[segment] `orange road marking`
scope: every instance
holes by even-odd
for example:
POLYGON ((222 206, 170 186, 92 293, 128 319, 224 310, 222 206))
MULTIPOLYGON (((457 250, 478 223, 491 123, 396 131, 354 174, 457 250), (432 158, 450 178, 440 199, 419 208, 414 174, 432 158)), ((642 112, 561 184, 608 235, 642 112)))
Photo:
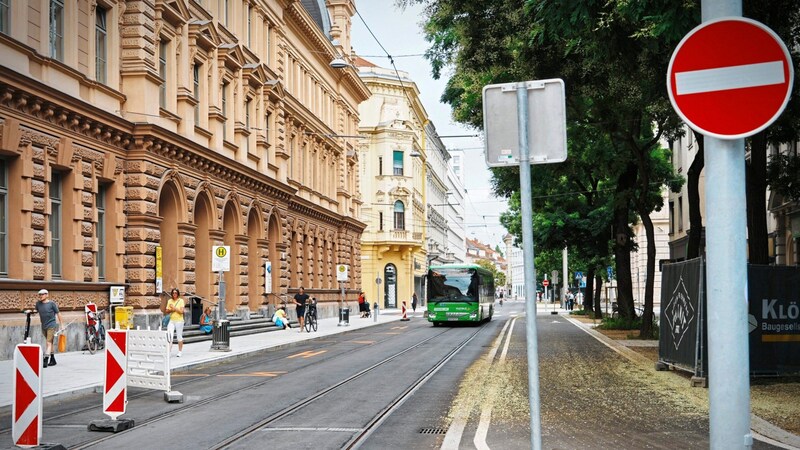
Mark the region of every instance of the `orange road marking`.
POLYGON ((395 332, 386 332, 382 334, 393 335, 399 335, 403 333, 395 332))
POLYGON ((194 377, 192 376, 201 377, 207 377, 212 375, 199 373, 200 374, 186 373, 182 373, 180 374, 171 374, 171 377, 194 377))
POLYGON ((311 351, 307 351, 292 355, 288 356, 289 359, 297 357, 307 358, 311 357, 327 352, 327 350, 321 350, 315 352, 311 351))
POLYGON ((405 329, 409 327, 407 326, 396 326, 394 327, 390 328, 392 329, 405 329))
POLYGON ((373 344, 376 342, 374 341, 351 341, 351 342, 359 344, 373 344))
POLYGON ((222 374, 217 376, 224 377, 276 377, 282 374, 284 374, 287 372, 251 372, 253 373, 239 374, 222 374))

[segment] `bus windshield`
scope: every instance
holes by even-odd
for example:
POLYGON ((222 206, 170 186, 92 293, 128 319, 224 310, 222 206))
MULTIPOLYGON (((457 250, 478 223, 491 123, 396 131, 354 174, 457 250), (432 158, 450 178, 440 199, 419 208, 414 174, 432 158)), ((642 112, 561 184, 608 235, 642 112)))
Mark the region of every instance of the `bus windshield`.
POLYGON ((429 274, 429 301, 434 302, 469 302, 478 300, 479 286, 479 277, 475 269, 468 269, 456 269, 438 270, 432 269, 429 274))

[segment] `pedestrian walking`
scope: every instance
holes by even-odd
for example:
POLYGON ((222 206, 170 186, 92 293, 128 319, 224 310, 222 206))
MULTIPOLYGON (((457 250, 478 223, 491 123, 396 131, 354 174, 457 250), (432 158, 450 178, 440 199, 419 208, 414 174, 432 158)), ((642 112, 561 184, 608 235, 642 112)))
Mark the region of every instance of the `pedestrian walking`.
POLYGON ((412 298, 411 304, 412 308, 412 312, 415 312, 416 306, 417 306, 418 298, 416 293, 413 293, 412 298))
POLYGON ((43 367, 54 366, 57 364, 54 354, 53 346, 56 330, 63 330, 64 326, 62 317, 56 303, 49 298, 49 291, 45 289, 38 290, 39 299, 36 304, 35 308, 40 317, 42 332, 46 342, 46 350, 43 357, 43 367))
POLYGON ((298 293, 294 297, 294 302, 296 306, 296 310, 297 316, 299 323, 299 332, 302 332, 304 325, 304 318, 306 301, 307 301, 310 295, 305 294, 303 287, 300 287, 298 293))
POLYGON ((171 289, 171 299, 167 302, 166 313, 169 314, 169 323, 167 329, 170 346, 170 354, 171 352, 174 333, 177 334, 178 348, 177 357, 182 357, 183 339, 184 316, 185 300, 180 295, 180 291, 176 288, 171 289))
POLYGON ((358 303, 360 314, 360 318, 364 318, 367 317, 368 312, 368 308, 366 299, 365 294, 362 290, 359 294, 358 299, 358 303))

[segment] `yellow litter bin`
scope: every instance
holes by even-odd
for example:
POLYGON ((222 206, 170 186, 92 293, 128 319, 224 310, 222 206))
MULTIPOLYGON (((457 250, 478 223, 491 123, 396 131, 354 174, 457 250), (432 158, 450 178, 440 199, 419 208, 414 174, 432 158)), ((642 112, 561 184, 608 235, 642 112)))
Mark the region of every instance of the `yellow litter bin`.
POLYGON ((115 322, 119 324, 119 329, 133 329, 133 306, 121 306, 114 309, 115 313, 115 322))

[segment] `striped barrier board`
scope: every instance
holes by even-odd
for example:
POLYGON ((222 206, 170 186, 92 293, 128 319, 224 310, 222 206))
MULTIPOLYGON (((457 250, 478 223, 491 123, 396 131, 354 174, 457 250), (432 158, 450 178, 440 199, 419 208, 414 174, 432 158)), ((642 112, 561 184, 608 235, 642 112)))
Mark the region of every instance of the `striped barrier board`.
POLYGON ((127 332, 123 330, 110 330, 107 332, 106 347, 106 356, 103 404, 103 412, 114 420, 119 416, 125 413, 127 404, 127 332))
POLYGON ((41 346, 32 344, 18 344, 15 349, 13 358, 14 368, 14 377, 13 381, 14 399, 12 406, 12 438, 15 445, 26 448, 39 446, 42 434, 42 376, 42 367, 43 359, 41 346))

